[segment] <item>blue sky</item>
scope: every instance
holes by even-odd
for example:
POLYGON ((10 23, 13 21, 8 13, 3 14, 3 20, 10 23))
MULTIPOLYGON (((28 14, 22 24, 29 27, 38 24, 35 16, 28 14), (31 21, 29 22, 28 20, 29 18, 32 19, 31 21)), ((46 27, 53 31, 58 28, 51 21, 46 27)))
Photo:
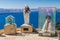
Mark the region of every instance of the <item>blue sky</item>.
POLYGON ((4 8, 11 9, 9 8, 17 9, 15 8, 21 9, 25 7, 25 5, 27 5, 31 8, 35 8, 42 7, 55 7, 60 8, 60 0, 0 0, 0 8, 4 8))

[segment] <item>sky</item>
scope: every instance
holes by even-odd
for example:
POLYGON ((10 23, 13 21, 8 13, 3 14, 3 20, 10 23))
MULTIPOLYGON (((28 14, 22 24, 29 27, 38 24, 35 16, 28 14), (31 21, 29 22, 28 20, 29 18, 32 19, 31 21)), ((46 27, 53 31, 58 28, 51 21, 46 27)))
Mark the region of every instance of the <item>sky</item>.
POLYGON ((60 0, 0 0, 0 8, 11 9, 22 9, 26 6, 24 5, 28 5, 30 8, 34 8, 43 7, 55 7, 60 8, 60 0))

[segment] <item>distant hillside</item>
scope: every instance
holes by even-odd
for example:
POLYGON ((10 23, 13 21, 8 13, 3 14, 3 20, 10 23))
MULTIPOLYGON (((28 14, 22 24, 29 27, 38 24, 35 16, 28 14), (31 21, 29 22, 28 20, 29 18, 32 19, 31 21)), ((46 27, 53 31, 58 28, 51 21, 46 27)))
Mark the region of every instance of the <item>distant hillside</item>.
MULTIPOLYGON (((0 8, 0 13, 11 13, 22 12, 24 10, 22 9, 6 9, 0 8)), ((37 11, 37 9, 31 9, 31 11, 37 11)))
POLYGON ((58 12, 60 12, 60 8, 55 10, 58 12))
POLYGON ((0 13, 8 13, 17 12, 21 12, 23 10, 19 9, 0 9, 0 13))
MULTIPOLYGON (((25 9, 6 9, 0 8, 0 13, 13 13, 17 12, 21 12, 25 9)), ((38 11, 38 9, 31 9, 31 11, 38 11)), ((60 8, 55 10, 58 12, 60 12, 60 8)))

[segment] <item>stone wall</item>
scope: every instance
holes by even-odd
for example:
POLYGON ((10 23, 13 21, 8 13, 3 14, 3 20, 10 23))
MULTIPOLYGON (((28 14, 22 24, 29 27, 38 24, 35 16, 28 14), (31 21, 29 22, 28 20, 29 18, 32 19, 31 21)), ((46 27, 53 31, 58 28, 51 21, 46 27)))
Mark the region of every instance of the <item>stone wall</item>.
POLYGON ((4 33, 7 34, 16 34, 16 26, 14 24, 12 28, 11 26, 13 25, 7 25, 5 26, 4 27, 4 33))

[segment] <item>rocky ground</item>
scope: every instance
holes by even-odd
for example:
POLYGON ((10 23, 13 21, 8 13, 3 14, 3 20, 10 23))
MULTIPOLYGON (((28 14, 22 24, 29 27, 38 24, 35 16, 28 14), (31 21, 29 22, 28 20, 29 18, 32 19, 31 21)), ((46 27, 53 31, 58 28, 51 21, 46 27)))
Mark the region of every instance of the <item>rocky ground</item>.
POLYGON ((0 40, 58 40, 58 38, 56 37, 44 37, 40 36, 37 34, 26 34, 20 35, 22 34, 12 35, 4 35, 4 34, 0 36, 0 40))

